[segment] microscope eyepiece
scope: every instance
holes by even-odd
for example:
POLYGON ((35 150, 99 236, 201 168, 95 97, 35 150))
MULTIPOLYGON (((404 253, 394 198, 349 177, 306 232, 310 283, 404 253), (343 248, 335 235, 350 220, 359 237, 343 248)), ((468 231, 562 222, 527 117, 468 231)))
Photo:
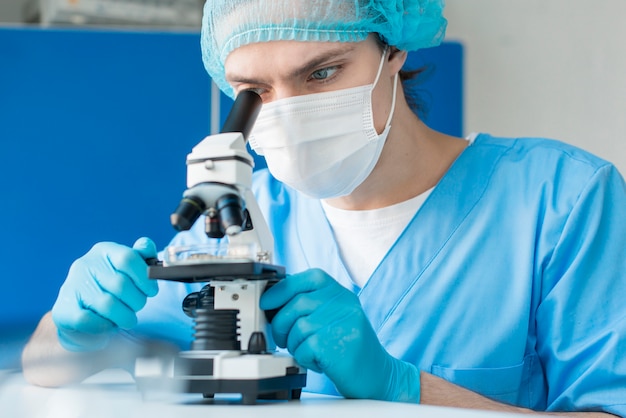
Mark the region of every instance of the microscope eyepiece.
POLYGON ((239 93, 233 105, 221 130, 222 133, 229 132, 241 132, 245 140, 247 140, 262 106, 262 99, 256 92, 249 90, 244 90, 239 93))
POLYGON ((202 199, 193 196, 189 196, 182 199, 174 213, 171 214, 170 219, 172 226, 178 231, 188 231, 204 211, 206 207, 202 199))

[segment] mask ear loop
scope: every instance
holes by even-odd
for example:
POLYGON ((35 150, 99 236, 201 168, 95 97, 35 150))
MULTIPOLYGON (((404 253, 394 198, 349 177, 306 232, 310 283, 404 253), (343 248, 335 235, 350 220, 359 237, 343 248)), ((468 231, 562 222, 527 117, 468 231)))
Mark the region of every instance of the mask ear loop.
MULTIPOLYGON (((394 77, 391 109, 385 126, 386 131, 390 126, 395 109, 396 100, 397 92, 397 88, 399 73, 397 72, 394 77)), ((377 75, 372 86, 372 92, 378 82, 382 72, 383 65, 389 49, 389 45, 385 45, 379 67, 377 75)))
POLYGON ((391 124, 392 118, 395 110, 397 91, 398 79, 399 73, 396 73, 394 77, 393 86, 392 101, 391 109, 386 124, 386 130, 391 124))
POLYGON ((379 65, 376 77, 372 85, 372 89, 375 88, 378 82, 382 72, 383 65, 389 49, 388 45, 385 45, 379 65))

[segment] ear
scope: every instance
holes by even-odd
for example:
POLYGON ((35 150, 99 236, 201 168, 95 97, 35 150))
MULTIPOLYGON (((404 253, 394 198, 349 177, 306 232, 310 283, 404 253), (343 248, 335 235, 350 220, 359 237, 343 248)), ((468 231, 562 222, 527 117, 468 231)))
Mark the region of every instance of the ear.
POLYGON ((407 51, 400 50, 395 47, 391 47, 391 49, 388 60, 389 67, 391 75, 394 75, 401 70, 407 59, 408 54, 407 51))

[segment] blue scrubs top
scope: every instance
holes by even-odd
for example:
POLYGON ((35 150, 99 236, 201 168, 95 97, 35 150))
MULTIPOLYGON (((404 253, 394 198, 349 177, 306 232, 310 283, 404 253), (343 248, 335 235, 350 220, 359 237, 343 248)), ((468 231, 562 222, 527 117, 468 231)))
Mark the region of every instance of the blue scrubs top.
MULTIPOLYGON (((612 165, 575 147, 545 139, 504 139, 482 134, 461 154, 424 203, 362 289, 353 284, 345 268, 319 200, 308 198, 275 180, 265 169, 254 174, 254 190, 275 239, 275 263, 286 266, 288 272, 299 272, 312 267, 321 268, 359 296, 362 305, 387 352, 425 371, 496 400, 538 410, 601 410, 626 416, 626 191, 624 180, 612 165)), ((160 281, 160 291, 139 314, 137 333, 178 342, 186 350, 191 338, 191 322, 179 308, 185 295, 201 286, 160 281)), ((192 230, 177 234, 172 244, 181 245, 208 241, 200 221, 192 230)), ((335 394, 335 388, 325 376, 309 372, 307 390, 335 394)))

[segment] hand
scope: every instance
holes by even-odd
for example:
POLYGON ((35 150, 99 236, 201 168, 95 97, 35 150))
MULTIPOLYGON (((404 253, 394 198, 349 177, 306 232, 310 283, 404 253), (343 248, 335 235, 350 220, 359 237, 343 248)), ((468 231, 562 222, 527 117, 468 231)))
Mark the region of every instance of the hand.
POLYGON ((58 331, 59 341, 64 348, 71 351, 90 351, 104 348, 118 328, 129 329, 135 326, 137 321, 136 312, 143 308, 148 297, 155 296, 158 291, 157 281, 148 278, 145 259, 157 257, 155 242, 147 238, 141 238, 134 243, 133 249, 119 244, 108 242, 98 243, 85 255, 73 263, 52 309, 52 317, 58 331))
POLYGON ((412 402, 419 402, 420 396, 419 370, 413 365, 394 358, 383 348, 361 306, 357 296, 342 286, 321 270, 314 269, 298 274, 292 275, 274 285, 261 296, 260 307, 264 310, 280 309, 271 322, 272 335, 276 344, 281 347, 286 347, 300 365, 319 373, 325 373, 333 382, 340 393, 346 397, 412 402))

